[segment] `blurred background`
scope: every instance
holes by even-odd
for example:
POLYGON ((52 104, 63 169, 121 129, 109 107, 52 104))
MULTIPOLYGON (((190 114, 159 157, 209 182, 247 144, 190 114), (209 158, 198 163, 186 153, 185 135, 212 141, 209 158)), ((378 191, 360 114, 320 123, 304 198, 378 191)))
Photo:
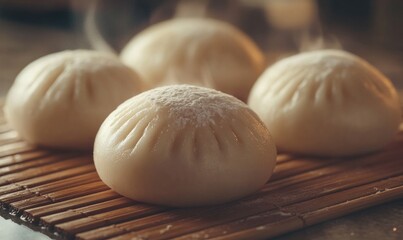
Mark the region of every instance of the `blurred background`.
POLYGON ((154 23, 175 17, 211 17, 229 22, 237 26, 253 38, 266 54, 269 64, 283 57, 303 51, 324 48, 340 48, 354 53, 366 59, 391 78, 398 88, 403 88, 403 26, 403 1, 399 0, 200 0, 114 0, 85 1, 77 0, 0 0, 0 94, 4 96, 18 72, 31 61, 46 54, 67 49, 88 48, 104 48, 110 46, 118 53, 135 34, 154 23), (86 19, 91 6, 97 9, 86 19), (103 42, 99 39, 104 39, 107 46, 103 42))
MULTIPOLYGON (((5 95, 19 71, 32 61, 47 54, 68 49, 87 48, 111 49, 118 53, 135 34, 152 24, 174 17, 209 17, 223 20, 234 24, 253 38, 267 56, 268 65, 284 57, 300 52, 324 48, 344 49, 364 58, 377 67, 394 82, 399 91, 403 93, 403 0, 165 0, 101 0, 97 1, 67 0, 0 0, 0 97, 5 95)), ((399 200, 328 222, 278 238, 279 239, 398 239, 403 236, 401 230, 403 211, 403 202, 399 200)), ((0 239, 48 239, 41 235, 36 235, 0 217, 0 239)))

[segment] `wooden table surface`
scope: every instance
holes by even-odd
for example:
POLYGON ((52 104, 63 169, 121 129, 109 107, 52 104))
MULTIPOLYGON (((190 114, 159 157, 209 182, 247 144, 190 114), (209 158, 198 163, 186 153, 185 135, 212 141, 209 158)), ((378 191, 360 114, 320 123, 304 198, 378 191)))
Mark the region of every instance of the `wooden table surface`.
MULTIPOLYGON (((0 96, 4 96, 11 85, 14 78, 23 67, 34 59, 49 53, 66 49, 88 48, 89 45, 78 26, 60 27, 43 24, 29 24, 23 21, 16 21, 7 17, 3 18, 0 11, 0 96)), ((321 239, 327 240, 340 239, 403 239, 403 199, 393 202, 381 205, 320 224, 275 238, 279 240, 310 239, 310 240, 321 239)), ((400 43, 403 35, 397 31, 394 37, 392 33, 381 33, 387 35, 386 39, 370 38, 365 33, 334 25, 334 32, 338 34, 347 32, 350 34, 338 36, 346 49, 366 58, 390 77, 399 89, 403 88, 403 44, 400 43), (394 40, 387 40, 397 38, 394 40)), ((403 20, 393 23, 401 28, 403 20)))

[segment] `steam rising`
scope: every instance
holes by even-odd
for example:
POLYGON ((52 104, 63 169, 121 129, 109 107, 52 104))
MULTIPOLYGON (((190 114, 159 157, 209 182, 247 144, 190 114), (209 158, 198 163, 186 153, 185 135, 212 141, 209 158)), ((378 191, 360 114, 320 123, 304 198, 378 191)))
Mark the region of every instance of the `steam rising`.
POLYGON ((208 14, 207 13, 208 0, 180 0, 176 7, 175 16, 176 17, 204 17, 208 14))
MULTIPOLYGON (((314 36, 308 32, 303 32, 305 33, 301 34, 298 40, 299 42, 299 49, 301 52, 317 50, 324 49, 339 49, 339 50, 343 49, 341 44, 340 42, 335 36, 331 35, 325 37, 323 33, 321 32, 318 36, 314 36)), ((320 25, 319 28, 321 29, 320 25)))
POLYGON ((343 49, 337 38, 331 35, 329 36, 325 36, 322 26, 321 26, 318 14, 318 7, 315 0, 289 0, 285 1, 279 0, 261 0, 261 7, 265 12, 268 23, 276 29, 285 32, 287 32, 292 35, 301 52, 308 51, 331 48, 332 49, 343 49))
POLYGON ((98 3, 98 0, 91 0, 89 4, 88 11, 87 9, 84 25, 84 30, 87 38, 92 48, 99 51, 109 53, 111 53, 115 55, 117 54, 115 50, 110 46, 102 36, 97 27, 96 20, 96 11, 98 3))
MULTIPOLYGON (((245 6, 256 8, 260 8, 265 14, 266 20, 273 28, 269 33, 268 39, 276 31, 287 36, 297 46, 296 50, 301 52, 322 49, 343 49, 337 38, 329 34, 325 34, 319 21, 317 1, 312 0, 237 0, 245 6)), ((107 42, 100 33, 96 23, 98 0, 89 0, 84 25, 85 34, 92 48, 99 51, 110 53, 117 55, 116 51, 107 42)), ((208 17, 208 12, 209 0, 179 0, 175 8, 174 18, 199 17, 208 17)), ((276 58, 289 55, 294 53, 288 49, 284 49, 284 43, 280 41, 269 47, 270 51, 267 56, 278 56, 276 58)), ((208 83, 209 74, 207 70, 205 76, 208 83)))

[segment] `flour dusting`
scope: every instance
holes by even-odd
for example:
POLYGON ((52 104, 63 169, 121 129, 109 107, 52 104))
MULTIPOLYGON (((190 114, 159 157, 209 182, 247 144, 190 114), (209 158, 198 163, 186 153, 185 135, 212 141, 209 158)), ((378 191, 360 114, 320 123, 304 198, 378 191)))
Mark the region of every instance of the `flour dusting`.
POLYGON ((183 127, 189 124, 191 124, 197 127, 202 127, 211 124, 215 124, 215 118, 223 118, 227 113, 237 109, 242 109, 247 107, 244 103, 234 97, 216 90, 196 86, 186 85, 173 85, 171 86, 161 87, 149 91, 147 100, 151 101, 157 108, 167 108, 170 118, 175 120, 174 124, 179 127, 183 127))

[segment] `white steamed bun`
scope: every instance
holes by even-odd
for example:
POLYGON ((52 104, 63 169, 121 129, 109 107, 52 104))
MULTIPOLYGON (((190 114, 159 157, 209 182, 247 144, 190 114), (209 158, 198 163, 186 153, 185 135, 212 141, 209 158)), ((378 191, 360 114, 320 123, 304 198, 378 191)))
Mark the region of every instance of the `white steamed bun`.
POLYGON ((128 100, 111 113, 102 125, 97 135, 94 148, 94 162, 100 178, 115 191, 127 197, 137 200, 157 204, 181 207, 216 204, 236 199, 251 193, 262 187, 271 175, 275 164, 276 149, 267 129, 254 112, 245 104, 234 97, 212 89, 187 85, 172 85, 147 91, 128 100))
POLYGON ((32 143, 47 146, 61 148, 92 149, 97 131, 102 122, 119 104, 143 90, 143 84, 137 74, 131 69, 125 66, 115 56, 88 50, 76 50, 56 53, 40 58, 27 66, 17 77, 7 96, 4 110, 9 123, 15 128, 21 137, 32 143))
POLYGON ((213 88, 225 92, 245 101, 253 84, 264 69, 265 65, 264 56, 252 40, 238 29, 227 23, 212 19, 180 18, 159 23, 150 27, 133 38, 124 49, 121 54, 123 62, 135 69, 143 79, 153 86, 157 86, 183 83, 213 88))
POLYGON ((252 89, 249 98, 249 105, 261 118, 272 134, 277 146, 281 150, 311 155, 328 156, 344 156, 360 154, 374 151, 380 149, 396 135, 401 118, 401 113, 398 96, 391 82, 378 70, 362 59, 345 51, 335 50, 321 50, 312 52, 302 53, 282 60, 267 69, 258 80, 252 89))

